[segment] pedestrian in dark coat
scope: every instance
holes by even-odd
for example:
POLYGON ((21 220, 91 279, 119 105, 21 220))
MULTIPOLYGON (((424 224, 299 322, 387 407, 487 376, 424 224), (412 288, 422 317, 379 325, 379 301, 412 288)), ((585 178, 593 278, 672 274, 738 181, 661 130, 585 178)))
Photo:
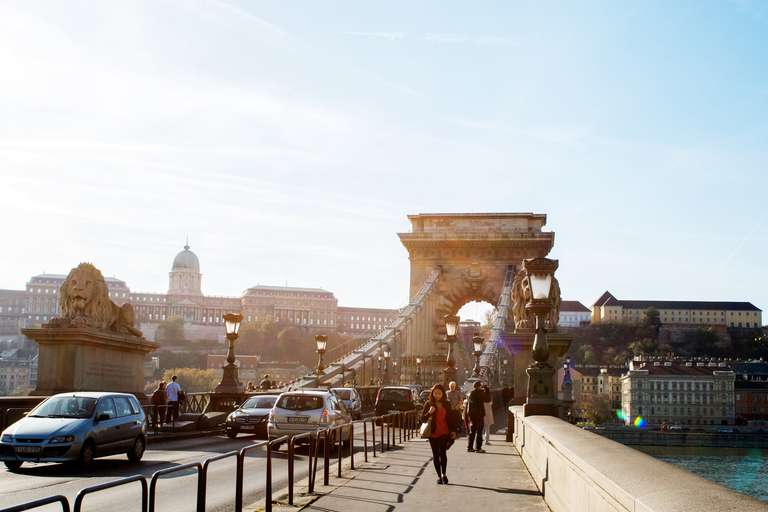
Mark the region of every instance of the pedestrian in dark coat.
POLYGON ((471 394, 470 392, 467 409, 467 416, 469 420, 470 426, 468 437, 468 442, 467 451, 471 452, 486 453, 482 448, 485 408, 484 404, 491 401, 491 396, 482 389, 482 385, 480 381, 475 381, 471 394), (475 447, 473 449, 473 441, 476 441, 475 447))
POLYGON ((449 446, 456 437, 456 416, 441 384, 436 384, 431 390, 428 400, 424 406, 422 414, 422 422, 431 422, 431 433, 429 440, 433 456, 433 463, 438 476, 437 484, 448 484, 448 479, 446 475, 447 465, 447 450, 449 446))

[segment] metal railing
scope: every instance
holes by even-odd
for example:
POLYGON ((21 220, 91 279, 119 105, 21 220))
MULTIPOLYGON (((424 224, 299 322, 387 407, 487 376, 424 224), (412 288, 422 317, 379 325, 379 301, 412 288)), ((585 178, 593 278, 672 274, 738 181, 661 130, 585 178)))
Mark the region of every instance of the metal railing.
MULTIPOLYGON (((364 461, 368 461, 369 440, 368 433, 368 423, 370 422, 372 456, 377 457, 376 446, 376 426, 381 427, 381 454, 394 445, 412 439, 416 428, 419 423, 417 411, 408 411, 369 418, 309 432, 292 437, 285 436, 267 441, 261 441, 245 447, 238 451, 231 451, 211 457, 202 462, 194 462, 156 471, 149 481, 141 474, 82 489, 75 499, 73 512, 80 512, 84 496, 100 491, 139 481, 142 489, 142 512, 155 512, 158 480, 165 475, 194 469, 197 474, 196 512, 205 512, 209 467, 211 463, 232 457, 236 459, 237 466, 235 488, 235 512, 242 512, 244 489, 244 464, 247 453, 266 446, 265 511, 272 512, 272 453, 274 446, 288 442, 288 503, 293 506, 295 491, 295 446, 298 441, 308 440, 308 494, 314 494, 317 472, 319 445, 323 443, 323 483, 326 487, 330 482, 331 450, 336 447, 337 478, 342 478, 342 465, 344 457, 343 444, 348 443, 348 456, 350 460, 350 469, 354 470, 355 442, 356 425, 362 425, 364 461), (383 438, 385 428, 387 433, 386 446, 383 438)), ((69 502, 65 496, 57 495, 0 510, 0 512, 19 512, 59 502, 64 512, 71 512, 69 502)))

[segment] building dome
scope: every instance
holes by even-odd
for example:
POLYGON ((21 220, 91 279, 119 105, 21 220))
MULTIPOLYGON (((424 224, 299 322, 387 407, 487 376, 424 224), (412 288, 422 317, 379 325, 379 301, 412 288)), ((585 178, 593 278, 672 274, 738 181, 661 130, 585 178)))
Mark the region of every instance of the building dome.
POLYGON ((189 269, 199 272, 200 269, 198 257, 191 251, 189 246, 185 245, 183 251, 179 252, 173 261, 172 270, 181 269, 189 269))

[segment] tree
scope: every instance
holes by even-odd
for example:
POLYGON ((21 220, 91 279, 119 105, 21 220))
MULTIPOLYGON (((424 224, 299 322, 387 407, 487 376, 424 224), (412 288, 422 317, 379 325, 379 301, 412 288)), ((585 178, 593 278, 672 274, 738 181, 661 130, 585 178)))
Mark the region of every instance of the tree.
POLYGON ((185 340, 185 335, 184 326, 185 322, 183 316, 172 316, 158 326, 158 336, 165 344, 172 345, 182 344, 185 340))
POLYGON ((213 390, 220 380, 216 377, 216 369, 210 369, 202 370, 195 368, 178 368, 173 370, 169 369, 164 371, 163 380, 170 383, 173 375, 177 375, 177 381, 185 392, 208 392, 213 390))
POLYGON ((582 409, 584 418, 588 421, 596 425, 600 425, 609 422, 614 416, 615 412, 608 395, 598 394, 589 394, 582 397, 580 408, 582 409))

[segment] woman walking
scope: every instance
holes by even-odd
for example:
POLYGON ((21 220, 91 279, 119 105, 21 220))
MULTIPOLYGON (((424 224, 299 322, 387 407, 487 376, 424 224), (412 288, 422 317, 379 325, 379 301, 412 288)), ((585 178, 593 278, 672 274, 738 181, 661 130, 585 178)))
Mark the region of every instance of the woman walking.
POLYGON ((433 462, 438 476, 437 484, 448 484, 448 479, 446 475, 447 465, 447 451, 450 441, 456 438, 456 419, 451 406, 451 402, 447 399, 443 385, 435 384, 431 390, 428 400, 425 404, 422 415, 422 422, 431 421, 431 433, 429 440, 433 456, 433 462))

